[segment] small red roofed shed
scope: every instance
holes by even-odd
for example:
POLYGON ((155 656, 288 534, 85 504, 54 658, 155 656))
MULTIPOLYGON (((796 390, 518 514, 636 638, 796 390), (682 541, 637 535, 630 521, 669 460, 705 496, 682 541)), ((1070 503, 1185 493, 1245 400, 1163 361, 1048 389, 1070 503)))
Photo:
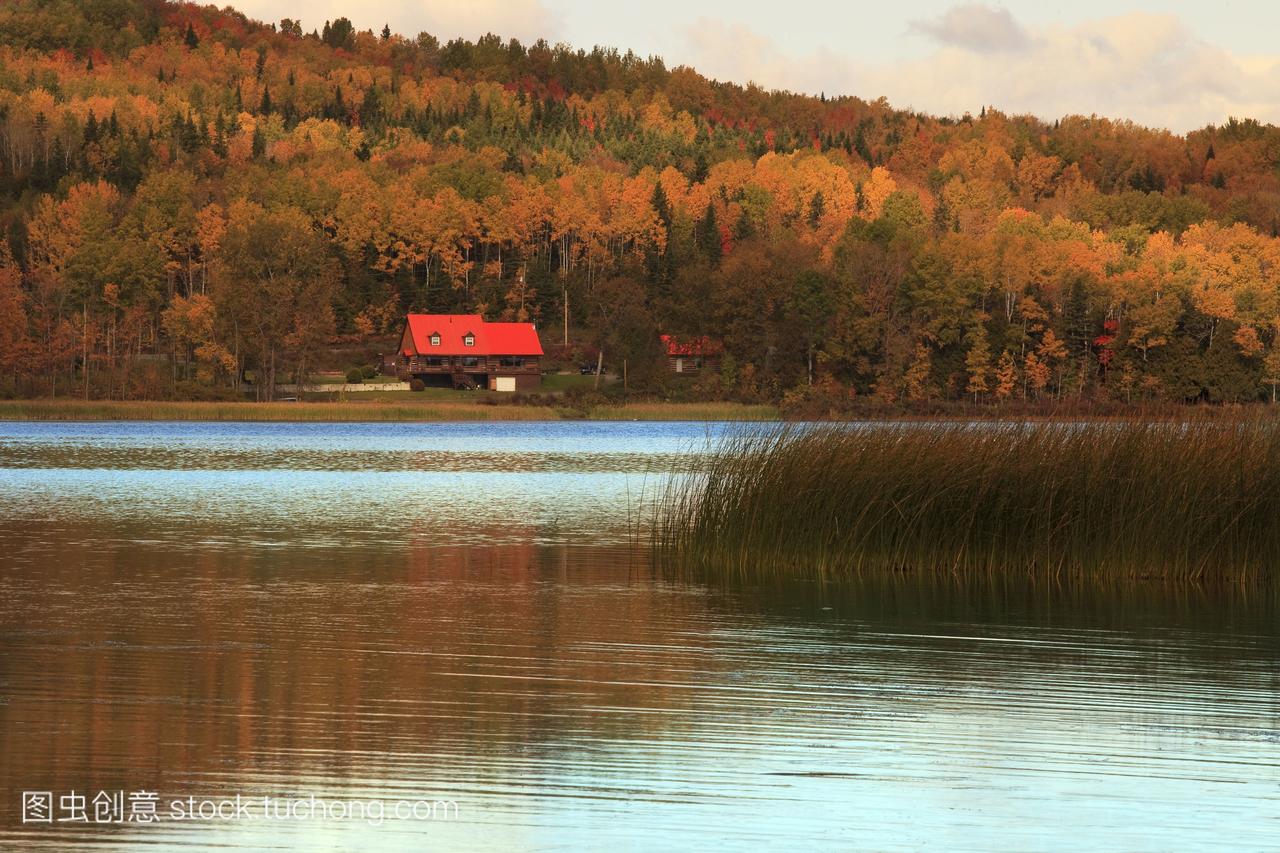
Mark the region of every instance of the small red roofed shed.
POLYGON ((718 370, 723 352, 723 344, 707 336, 689 336, 685 337, 665 334, 661 336, 669 369, 676 373, 696 373, 706 370, 718 370))

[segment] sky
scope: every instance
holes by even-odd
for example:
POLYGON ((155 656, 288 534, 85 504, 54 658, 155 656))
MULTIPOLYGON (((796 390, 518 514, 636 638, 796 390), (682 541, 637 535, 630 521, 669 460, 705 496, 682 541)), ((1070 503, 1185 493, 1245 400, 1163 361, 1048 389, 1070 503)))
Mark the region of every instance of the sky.
POLYGON ((384 23, 405 36, 428 30, 443 41, 460 35, 471 39, 490 31, 527 42, 540 38, 584 48, 601 45, 664 57, 669 67, 686 64, 713 78, 814 94, 854 95, 871 100, 883 96, 895 107, 955 116, 993 106, 1010 113, 1031 113, 1050 120, 1069 114, 1096 114, 1184 132, 1237 115, 1280 124, 1280 5, 1255 0, 1143 3, 1097 0, 990 3, 935 0, 880 0, 876 3, 799 0, 647 0, 637 3, 608 0, 281 0, 231 0, 237 8, 259 19, 300 18, 308 31, 339 15, 349 17, 358 28, 380 30, 384 23))

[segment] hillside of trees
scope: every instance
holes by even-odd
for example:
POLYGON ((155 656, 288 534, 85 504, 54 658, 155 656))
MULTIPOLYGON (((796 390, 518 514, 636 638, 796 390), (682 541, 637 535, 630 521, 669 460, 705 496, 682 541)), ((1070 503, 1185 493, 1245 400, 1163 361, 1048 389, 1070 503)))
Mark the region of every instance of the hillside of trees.
POLYGON ((475 41, 355 31, 347 20, 259 23, 230 10, 157 0, 7 0, 0 20, 0 395, 201 396, 247 392, 269 399, 276 383, 308 374, 332 346, 390 339, 406 311, 467 312, 536 322, 547 345, 560 342, 566 300, 573 346, 603 347, 607 363, 629 363, 632 388, 664 393, 658 334, 708 335, 725 345, 724 370, 701 380, 695 393, 748 401, 822 394, 895 403, 930 400, 1275 401, 1280 362, 1280 129, 1242 118, 1182 136, 1106 118, 1070 116, 1049 123, 975 104, 972 116, 934 118, 848 95, 811 97, 716 81, 652 57, 488 37, 475 41))

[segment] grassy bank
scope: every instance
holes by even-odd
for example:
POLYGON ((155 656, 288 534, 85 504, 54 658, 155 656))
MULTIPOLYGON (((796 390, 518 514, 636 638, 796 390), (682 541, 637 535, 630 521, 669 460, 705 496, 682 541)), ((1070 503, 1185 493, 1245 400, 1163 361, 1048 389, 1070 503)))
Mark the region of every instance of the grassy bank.
POLYGON ((654 538, 662 559, 669 565, 721 576, 835 576, 866 571, 910 571, 954 575, 1017 573, 1044 576, 1146 577, 1232 580, 1274 578, 1280 565, 1280 421, 1214 421, 1184 423, 1123 421, 1080 423, 899 424, 870 427, 773 428, 732 437, 713 453, 704 474, 673 484, 655 521, 654 538))
POLYGON ((472 403, 382 403, 374 401, 298 403, 210 402, 86 401, 39 400, 35 401, 0 401, 0 420, 80 421, 85 420, 262 421, 392 421, 531 420, 556 419, 557 413, 549 407, 479 405, 472 403))
POLYGON ((589 420, 640 420, 663 421, 687 420, 752 421, 777 421, 780 416, 775 406, 722 402, 688 403, 639 402, 620 405, 606 405, 593 408, 586 414, 589 420))
POLYGON ((0 401, 0 420, 77 421, 118 420, 233 421, 518 421, 572 419, 617 420, 762 420, 778 416, 775 408, 727 403, 642 403, 594 407, 584 410, 541 405, 515 405, 469 400, 455 401, 436 399, 389 400, 363 399, 346 401, 269 403, 234 402, 108 401, 53 400, 0 401))

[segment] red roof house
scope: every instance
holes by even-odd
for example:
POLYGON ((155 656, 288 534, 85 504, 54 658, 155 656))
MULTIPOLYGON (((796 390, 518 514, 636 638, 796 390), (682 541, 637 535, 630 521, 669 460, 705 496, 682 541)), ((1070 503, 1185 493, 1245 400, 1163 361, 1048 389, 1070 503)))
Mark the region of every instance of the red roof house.
POLYGON ((536 389, 540 383, 540 360, 543 350, 534 325, 529 323, 487 322, 479 315, 408 314, 402 334, 396 360, 397 371, 423 380, 425 384, 507 391, 536 389))
POLYGON ((723 344, 706 336, 690 337, 682 337, 663 334, 661 338, 668 363, 669 369, 676 373, 694 373, 707 369, 718 369, 723 351, 723 344))

